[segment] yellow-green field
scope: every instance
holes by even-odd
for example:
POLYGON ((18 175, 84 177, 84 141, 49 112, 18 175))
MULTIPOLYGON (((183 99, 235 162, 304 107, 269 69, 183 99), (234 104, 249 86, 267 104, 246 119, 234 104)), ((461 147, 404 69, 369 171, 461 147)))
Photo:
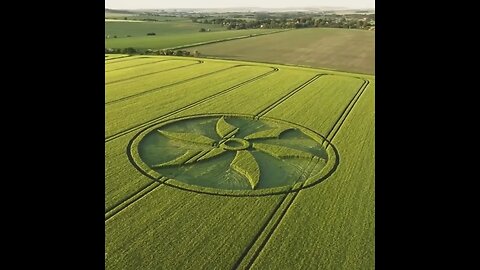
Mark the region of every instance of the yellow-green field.
POLYGON ((107 269, 374 269, 374 108, 375 76, 272 64, 182 57, 107 55, 105 59, 105 105, 106 115, 105 146, 106 176, 105 205, 106 247, 105 261, 107 269))

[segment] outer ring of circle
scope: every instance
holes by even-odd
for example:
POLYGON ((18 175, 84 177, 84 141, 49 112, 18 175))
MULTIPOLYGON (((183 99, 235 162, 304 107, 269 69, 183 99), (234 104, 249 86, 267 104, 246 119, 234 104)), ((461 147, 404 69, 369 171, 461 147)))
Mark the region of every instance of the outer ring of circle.
MULTIPOLYGON (((340 156, 338 151, 334 145, 322 135, 304 126, 284 120, 270 117, 260 117, 259 120, 264 120, 283 123, 287 123, 295 127, 298 127, 314 134, 327 142, 327 146, 332 148, 335 158, 335 163, 331 169, 327 173, 323 174, 320 178, 316 179, 307 185, 303 185, 297 188, 293 188, 283 191, 276 191, 268 192, 269 189, 263 189, 261 194, 256 194, 256 190, 239 190, 238 193, 221 193, 225 191, 221 189, 207 188, 218 192, 213 192, 195 189, 193 185, 185 184, 187 186, 192 188, 185 187, 166 182, 167 179, 163 181, 160 180, 151 175, 140 167, 134 159, 132 155, 132 146, 142 134, 156 126, 160 126, 168 122, 175 122, 183 120, 187 120, 192 118, 211 117, 222 117, 220 116, 250 118, 255 121, 255 116, 246 114, 218 113, 203 113, 201 114, 196 114, 167 119, 156 122, 144 128, 135 134, 130 140, 127 146, 126 153, 131 164, 142 174, 156 182, 158 182, 167 186, 186 191, 202 194, 233 197, 258 197, 275 195, 292 193, 304 189, 312 187, 324 181, 334 173, 340 164, 340 156)), ((307 134, 307 136, 312 137, 307 134)))

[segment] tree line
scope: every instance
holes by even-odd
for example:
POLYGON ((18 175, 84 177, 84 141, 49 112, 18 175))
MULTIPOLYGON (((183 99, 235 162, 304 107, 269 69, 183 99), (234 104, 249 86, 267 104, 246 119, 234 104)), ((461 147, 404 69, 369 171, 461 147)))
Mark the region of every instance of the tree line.
POLYGON ((185 50, 175 50, 169 49, 155 50, 153 49, 141 50, 130 47, 121 49, 115 48, 105 48, 105 53, 108 54, 134 54, 155 55, 160 55, 181 56, 185 56, 200 57, 200 53, 196 50, 192 52, 185 50))
POLYGON ((314 17, 310 16, 304 17, 271 17, 267 15, 261 15, 249 20, 236 18, 219 18, 197 17, 192 17, 191 20, 197 23, 222 25, 229 30, 251 29, 262 28, 273 29, 296 28, 328 27, 333 28, 367 29, 375 26, 375 14, 363 15, 364 14, 340 15, 335 15, 323 15, 319 17, 314 17))

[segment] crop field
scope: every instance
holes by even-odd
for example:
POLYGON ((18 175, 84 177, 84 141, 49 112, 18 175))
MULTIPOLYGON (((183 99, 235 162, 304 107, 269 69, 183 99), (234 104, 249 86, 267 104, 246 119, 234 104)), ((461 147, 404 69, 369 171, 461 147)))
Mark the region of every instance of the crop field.
POLYGON ((146 36, 147 33, 152 32, 159 36, 163 36, 183 34, 190 34, 199 32, 200 28, 210 29, 211 32, 220 31, 225 31, 225 28, 217 25, 207 24, 193 23, 190 21, 174 21, 156 22, 140 21, 136 22, 120 21, 105 21, 105 34, 112 36, 116 35, 120 38, 130 35, 131 37, 146 36))
POLYGON ((374 114, 375 76, 300 67, 214 59, 135 55, 106 55, 105 66, 105 163, 105 210, 106 244, 105 263, 107 269, 374 269, 374 114))
MULTIPOLYGON (((254 29, 222 31, 199 32, 198 29, 194 32, 182 31, 175 32, 175 30, 169 33, 165 32, 157 32, 157 35, 153 36, 146 36, 146 32, 142 32, 142 36, 133 36, 129 37, 121 36, 117 38, 111 38, 105 39, 106 47, 109 48, 119 49, 131 47, 137 49, 161 49, 172 48, 180 46, 216 41, 221 41, 227 39, 242 37, 248 37, 251 35, 258 35, 276 32, 279 30, 273 29, 268 30, 258 29, 254 29)), ((113 22, 114 23, 119 23, 133 25, 147 24, 143 22, 113 22)), ((113 23, 111 22, 105 22, 108 23, 113 23)))
POLYGON ((134 17, 138 16, 137 14, 129 13, 123 13, 113 12, 115 13, 109 12, 105 12, 105 18, 112 18, 117 19, 115 18, 122 19, 126 17, 134 17))
POLYGON ((288 31, 271 35, 265 35, 243 40, 235 40, 219 43, 203 45, 189 48, 190 51, 198 50, 203 56, 226 59, 254 61, 284 64, 300 65, 319 68, 325 68, 358 73, 374 74, 375 52, 375 31, 348 29, 326 28, 310 28, 288 31))
POLYGON ((105 21, 105 36, 106 34, 105 45, 108 48, 121 49, 130 47, 143 50, 148 49, 161 49, 177 47, 184 45, 195 44, 241 37, 247 37, 251 35, 257 35, 278 32, 278 29, 257 29, 235 30, 225 30, 225 28, 219 25, 194 23, 190 21, 184 21, 178 20, 155 22, 136 21, 132 22, 128 21, 105 21), (210 32, 198 32, 202 28, 208 29, 210 32), (147 33, 156 33, 152 36, 147 36, 147 33))

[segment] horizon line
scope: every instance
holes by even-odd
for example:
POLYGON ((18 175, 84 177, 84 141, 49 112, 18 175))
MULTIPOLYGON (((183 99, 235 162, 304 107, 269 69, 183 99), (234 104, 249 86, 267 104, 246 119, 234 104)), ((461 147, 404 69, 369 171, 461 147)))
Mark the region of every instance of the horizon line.
POLYGON ((333 9, 346 9, 350 10, 367 9, 375 9, 375 7, 351 7, 329 6, 300 6, 278 7, 262 7, 256 6, 246 7, 242 7, 236 6, 238 7, 178 7, 156 8, 150 7, 128 8, 115 8, 105 7, 105 9, 118 10, 152 10, 156 10, 179 9, 255 9, 253 8, 262 9, 280 9, 301 8, 321 8, 326 9, 324 8, 333 9))

